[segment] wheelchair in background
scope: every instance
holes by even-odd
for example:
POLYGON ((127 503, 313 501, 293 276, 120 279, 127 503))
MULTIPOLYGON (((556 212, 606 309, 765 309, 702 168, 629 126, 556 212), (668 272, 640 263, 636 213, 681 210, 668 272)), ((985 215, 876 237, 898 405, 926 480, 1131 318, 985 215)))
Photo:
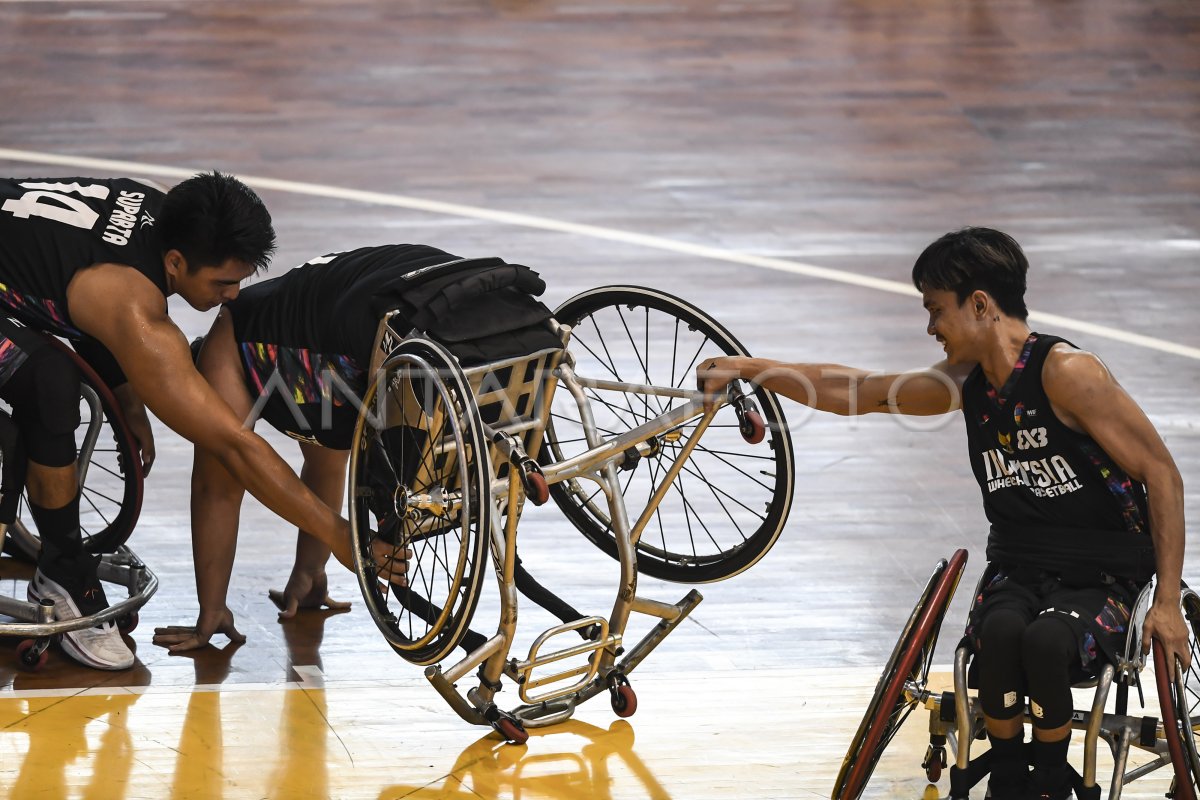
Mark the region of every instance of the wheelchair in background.
MULTIPOLYGON (((1097 744, 1102 738, 1109 747, 1114 764, 1107 799, 1119 800, 1123 787, 1163 767, 1171 767, 1172 776, 1167 796, 1183 800, 1195 800, 1200 776, 1200 757, 1195 738, 1200 721, 1200 596, 1184 585, 1181 594, 1182 610, 1189 629, 1190 667, 1185 671, 1178 662, 1173 681, 1158 642, 1153 642, 1153 677, 1161 716, 1130 714, 1129 691, 1135 689, 1146 712, 1143 680, 1142 625, 1152 602, 1154 582, 1142 589, 1134 606, 1124 648, 1116 663, 1103 663, 1096 677, 1072 688, 1095 688, 1091 706, 1072 713, 1072 729, 1084 731, 1084 771, 1075 773, 1074 795, 1081 800, 1099 800, 1103 792, 1097 778, 1097 744), (1127 770, 1131 747, 1151 755, 1148 762, 1127 770), (1109 712, 1109 694, 1115 685, 1115 699, 1109 712)), ((990 769, 989 752, 971 759, 971 742, 985 737, 983 711, 977 698, 969 694, 968 676, 971 648, 960 644, 954 656, 952 691, 935 692, 929 689, 931 664, 938 634, 967 560, 966 550, 957 550, 949 560, 940 560, 913 610, 893 650, 839 772, 832 795, 833 800, 855 800, 861 796, 883 752, 912 711, 923 706, 929 713, 930 744, 920 765, 931 785, 938 783, 947 765, 947 743, 953 755, 949 779, 951 800, 965 800, 990 769)), ((985 571, 975 592, 980 592, 990 575, 985 571)), ((1024 719, 1031 719, 1027 705, 1024 719)))
POLYGON ((425 668, 425 677, 464 721, 492 727, 511 743, 524 743, 531 728, 567 720, 579 703, 606 692, 616 715, 629 717, 638 706, 629 675, 703 599, 694 588, 675 604, 649 599, 636 591, 639 573, 688 585, 723 580, 750 568, 770 550, 786 523, 795 479, 791 439, 777 398, 763 389, 735 385, 707 412, 695 387, 695 367, 714 356, 745 354, 743 346, 712 317, 664 291, 615 285, 581 293, 534 326, 529 346, 514 357, 486 358, 448 337, 409 327, 410 320, 392 311, 380 322, 376 364, 359 416, 350 462, 350 520, 360 587, 375 624, 398 655, 425 668), (621 565, 612 608, 603 614, 583 614, 534 580, 517 556, 518 525, 525 502, 541 505, 551 499, 581 534, 621 565), (536 637, 526 655, 512 658, 520 594, 562 621, 536 637), (390 585, 375 566, 372 548, 381 540, 397 551, 410 550, 407 588, 390 585), (490 636, 470 629, 489 564, 499 589, 499 618, 490 636), (635 613, 659 620, 636 644, 625 643, 626 625, 635 613), (495 698, 506 682, 515 685, 521 704, 501 710, 495 698), (464 694, 456 685, 474 672, 477 680, 464 694), (467 655, 444 664, 459 645, 467 655))
MULTIPOLYGON (((85 552, 101 556, 97 574, 101 580, 122 586, 128 595, 100 613, 64 621, 55 620, 53 603, 38 604, 19 598, 0 595, 0 614, 14 621, 0 620, 0 636, 23 636, 16 649, 19 667, 34 672, 46 664, 48 645, 61 634, 114 620, 123 634, 133 630, 138 622, 138 611, 156 592, 159 580, 125 544, 137 523, 143 497, 143 481, 139 452, 113 394, 93 370, 78 354, 57 338, 46 335, 47 340, 76 364, 81 374, 81 422, 77 434, 77 458, 80 499, 80 531, 85 552)), ((41 547, 40 536, 28 512, 24 486, 26 463, 18 428, 7 412, 0 411, 0 536, 11 561, 35 562, 41 547)))

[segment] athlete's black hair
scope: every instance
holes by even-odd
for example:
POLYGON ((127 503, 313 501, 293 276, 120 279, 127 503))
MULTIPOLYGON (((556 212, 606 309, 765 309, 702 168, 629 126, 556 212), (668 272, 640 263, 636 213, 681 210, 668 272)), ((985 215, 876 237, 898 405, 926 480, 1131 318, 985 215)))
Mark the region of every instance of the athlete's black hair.
POLYGON ((1028 262, 1019 244, 1011 236, 996 230, 980 227, 968 227, 944 235, 925 249, 915 262, 912 272, 912 282, 920 292, 928 289, 954 292, 960 305, 976 290, 986 291, 1006 315, 1022 320, 1027 319, 1028 313, 1024 299, 1028 262))
POLYGON ((166 194, 157 223, 162 251, 176 249, 185 257, 190 272, 203 267, 219 266, 231 258, 246 262, 257 272, 266 268, 276 247, 275 236, 270 215, 262 201, 253 190, 232 176, 215 171, 196 175, 178 184, 166 194))

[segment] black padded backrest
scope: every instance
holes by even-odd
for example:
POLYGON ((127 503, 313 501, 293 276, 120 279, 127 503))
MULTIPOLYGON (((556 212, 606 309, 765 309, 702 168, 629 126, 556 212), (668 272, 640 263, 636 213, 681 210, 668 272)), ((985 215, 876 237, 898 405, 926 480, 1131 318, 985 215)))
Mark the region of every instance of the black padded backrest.
POLYGON ((509 264, 498 258, 457 261, 416 271, 377 296, 380 313, 391 310, 400 312, 391 325, 402 336, 415 329, 446 345, 464 366, 513 357, 562 345, 547 323, 552 316, 549 309, 535 298, 547 288, 538 273, 523 265, 509 264))

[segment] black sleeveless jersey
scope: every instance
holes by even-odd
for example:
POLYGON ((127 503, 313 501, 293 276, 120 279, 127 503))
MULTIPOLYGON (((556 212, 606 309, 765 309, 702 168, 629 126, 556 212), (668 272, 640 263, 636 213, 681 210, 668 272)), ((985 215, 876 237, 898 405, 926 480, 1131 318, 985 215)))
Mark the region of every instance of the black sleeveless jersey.
POLYGON ((993 527, 993 537, 1017 529, 1036 529, 1043 538, 1062 530, 1064 539, 1082 531, 1096 540, 1115 541, 1105 533, 1130 534, 1149 542, 1149 519, 1145 488, 1117 466, 1092 438, 1068 428, 1054 414, 1042 384, 1042 367, 1051 348, 1065 339, 1032 332, 1005 386, 998 391, 988 383, 979 365, 972 372, 963 386, 963 407, 972 467, 982 492, 985 512, 993 527))
MULTIPOLYGON (((284 348, 303 360, 320 359, 345 377, 368 366, 379 319, 387 296, 400 284, 400 277, 415 270, 459 260, 457 256, 422 244, 367 247, 317 258, 276 278, 247 286, 230 305, 236 340, 243 349, 284 348)), ((306 371, 318 372, 316 363, 306 365, 306 371)), ((249 350, 243 354, 248 360, 254 354, 249 350)))
POLYGON ((0 179, 0 312, 39 330, 75 338, 81 335, 71 322, 66 293, 69 282, 77 271, 102 262, 129 265, 146 275, 164 294, 164 308, 167 289, 155 224, 164 196, 161 192, 131 179, 52 178, 48 179, 0 179))

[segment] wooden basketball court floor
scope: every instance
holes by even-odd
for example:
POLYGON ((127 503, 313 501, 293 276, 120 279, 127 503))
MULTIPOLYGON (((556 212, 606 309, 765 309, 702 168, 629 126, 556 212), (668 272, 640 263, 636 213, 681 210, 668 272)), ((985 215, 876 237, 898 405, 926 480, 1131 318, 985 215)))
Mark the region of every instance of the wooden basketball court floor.
MULTIPOLYGON (((218 2, 0 0, 0 171, 17 176, 141 174, 167 183, 209 167, 244 175, 272 209, 281 245, 270 275, 324 252, 370 244, 422 241, 464 256, 499 255, 542 272, 550 306, 597 284, 632 283, 671 290, 716 315, 758 355, 882 368, 924 367, 939 357, 906 276, 919 250, 947 230, 974 223, 1010 231, 1029 251, 1032 322, 1099 353, 1160 428, 1190 487, 1200 481, 1200 318, 1200 9, 1188 0, 801 2, 794 0, 518 0, 218 2)), ((174 657, 149 643, 154 626, 192 622, 196 608, 188 536, 189 446, 160 425, 157 462, 133 545, 163 583, 132 635, 139 663, 115 675, 74 668, 57 650, 39 674, 15 670, 15 638, 0 641, 0 795, 16 798, 824 798, 894 640, 935 561, 964 546, 973 554, 964 583, 975 582, 987 533, 957 417, 910 427, 885 419, 810 418, 791 404, 799 481, 791 521, 772 553, 750 572, 701 590, 707 599, 634 675, 639 713, 618 721, 602 698, 518 748, 460 722, 413 667, 391 653, 361 606, 280 624, 266 596, 290 568, 294 532, 248 500, 230 602, 248 642, 174 657)), ((522 557, 538 577, 583 609, 606 614, 617 569, 547 507, 522 521, 522 557)), ((924 721, 912 719, 886 754, 867 797, 921 797, 924 721)), ((947 665, 965 613, 966 588, 956 598, 934 663, 947 665)), ((210 319, 172 301, 172 311, 188 336, 204 332, 210 319)), ((22 571, 4 559, 0 592, 24 593, 22 571)), ((354 577, 332 567, 334 595, 357 600, 354 577)), ((645 581, 649 596, 674 601, 688 588, 645 581)), ((1131 785, 1126 797, 1162 796, 1165 780, 1131 785)), ((522 606, 524 632, 545 620, 522 606)), ((1190 491, 1186 508, 1194 530, 1200 507, 1190 491)), ((290 460, 298 457, 288 439, 271 437, 290 460)), ((1200 584, 1194 549, 1184 577, 1200 584)))

